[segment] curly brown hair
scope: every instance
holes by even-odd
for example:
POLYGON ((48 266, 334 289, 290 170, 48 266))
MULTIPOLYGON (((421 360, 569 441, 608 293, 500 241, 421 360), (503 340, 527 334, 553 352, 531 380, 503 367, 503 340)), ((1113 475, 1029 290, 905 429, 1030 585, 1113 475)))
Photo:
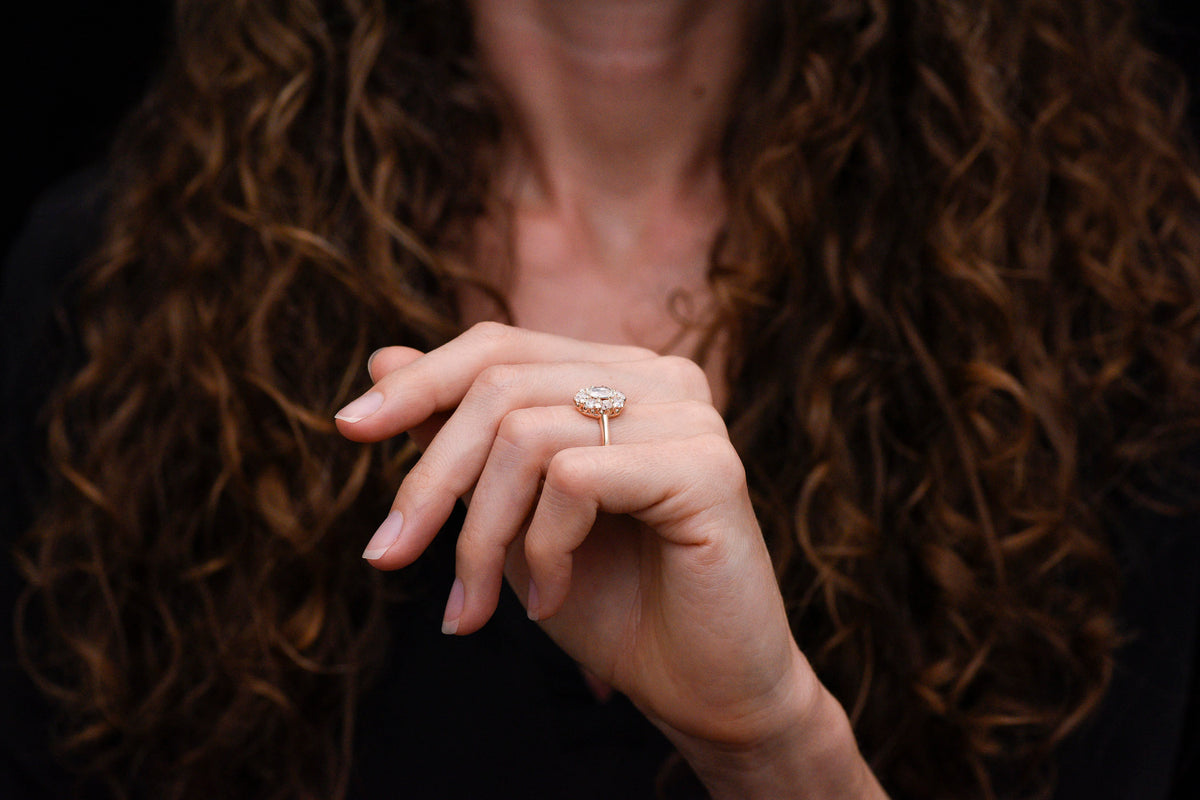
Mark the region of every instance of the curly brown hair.
MULTIPOLYGON (((1119 638, 1110 510, 1125 496, 1152 502, 1163 470, 1198 437, 1200 309, 1200 180, 1181 136, 1185 97, 1177 77, 1140 44, 1129 0, 813 0, 769 3, 723 152, 729 213, 708 273, 720 311, 710 333, 728 338, 729 426, 744 461, 798 639, 822 678, 848 708, 862 747, 887 788, 898 797, 1032 797, 1052 786, 1052 752, 1103 697, 1119 638)), ((24 549, 23 650, 41 685, 70 715, 65 748, 122 797, 136 784, 157 797, 344 797, 356 700, 376 655, 382 589, 348 541, 379 519, 410 455, 394 446, 358 447, 336 436, 329 414, 362 388, 362 359, 379 344, 436 345, 458 332, 455 292, 477 280, 460 260, 474 224, 492 208, 488 179, 501 119, 474 60, 469 13, 452 0, 177 0, 175 55, 117 149, 108 229, 73 311, 87 360, 49 404, 50 497, 24 549)))

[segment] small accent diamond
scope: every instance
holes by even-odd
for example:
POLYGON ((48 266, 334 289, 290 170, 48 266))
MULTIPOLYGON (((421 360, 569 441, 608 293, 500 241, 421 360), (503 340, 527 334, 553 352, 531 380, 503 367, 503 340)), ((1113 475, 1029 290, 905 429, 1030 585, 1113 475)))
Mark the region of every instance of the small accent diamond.
POLYGON ((588 416, 598 418, 602 416, 615 417, 620 413, 624 406, 626 399, 624 394, 614 389, 604 386, 590 386, 579 390, 574 399, 577 410, 588 416))

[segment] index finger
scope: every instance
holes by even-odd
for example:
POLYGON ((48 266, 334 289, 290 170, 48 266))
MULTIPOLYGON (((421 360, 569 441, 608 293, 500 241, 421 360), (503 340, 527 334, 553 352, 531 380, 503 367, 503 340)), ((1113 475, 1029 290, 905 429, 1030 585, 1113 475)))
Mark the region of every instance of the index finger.
POLYGON ((362 442, 378 441, 404 432, 438 412, 451 410, 457 406, 480 373, 488 367, 499 364, 574 361, 608 362, 635 361, 655 357, 655 352, 644 348, 585 342, 567 337, 526 330, 493 322, 482 322, 435 350, 381 377, 369 391, 335 415, 339 431, 349 439, 362 442))

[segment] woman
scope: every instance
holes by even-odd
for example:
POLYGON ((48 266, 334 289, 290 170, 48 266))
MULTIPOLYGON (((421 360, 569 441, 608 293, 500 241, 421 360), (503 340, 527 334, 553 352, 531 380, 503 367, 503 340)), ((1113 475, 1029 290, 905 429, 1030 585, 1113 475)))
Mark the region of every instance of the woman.
MULTIPOLYGON (((1164 72, 1135 39, 1129 3, 995 2, 425 2, 247 3, 178 5, 178 54, 123 142, 107 205, 109 224, 72 308, 84 357, 48 408, 51 485, 23 552, 22 653, 40 687, 66 714, 60 745, 97 785, 131 796, 563 796, 648 794, 660 769, 665 791, 688 792, 685 763, 713 797, 1077 797, 1114 702, 1166 719, 1151 694, 1116 688, 1134 663, 1151 682, 1190 660, 1156 646, 1192 642, 1198 598, 1189 558, 1185 453, 1197 440, 1198 180, 1178 141, 1182 104, 1164 72), (1170 587, 1173 623, 1156 635, 1124 607, 1145 586, 1170 587), (595 386, 623 391, 628 404, 595 420, 571 396, 595 386), (628 698, 667 740, 622 710, 597 723, 612 686, 628 698), (370 579, 354 544, 374 529, 363 556, 398 580, 370 579), (521 609, 562 649, 549 651, 521 609)), ((1144 796, 1169 796, 1172 775, 1127 750, 1099 779, 1136 776, 1144 796)), ((1166 686, 1170 728, 1149 742, 1176 757, 1187 675, 1166 686)))

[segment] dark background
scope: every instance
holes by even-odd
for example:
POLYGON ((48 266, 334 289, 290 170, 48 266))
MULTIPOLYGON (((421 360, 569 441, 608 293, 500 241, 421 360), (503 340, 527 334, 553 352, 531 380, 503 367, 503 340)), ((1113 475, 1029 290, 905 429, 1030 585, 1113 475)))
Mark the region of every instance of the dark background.
MULTIPOLYGON (((13 236, 21 229, 30 204, 46 187, 84 166, 102 160, 117 124, 144 91, 169 41, 169 0, 5 0, 9 10, 0 14, 0 91, 4 92, 0 115, 8 144, 0 144, 7 163, 0 178, 7 199, 0 215, 0 253, 6 252, 13 236)), ((1147 28, 1154 43, 1192 76, 1192 84, 1200 87, 1200 0, 1143 0, 1148 11, 1147 28)), ((1200 120, 1195 103, 1192 118, 1200 120)))

